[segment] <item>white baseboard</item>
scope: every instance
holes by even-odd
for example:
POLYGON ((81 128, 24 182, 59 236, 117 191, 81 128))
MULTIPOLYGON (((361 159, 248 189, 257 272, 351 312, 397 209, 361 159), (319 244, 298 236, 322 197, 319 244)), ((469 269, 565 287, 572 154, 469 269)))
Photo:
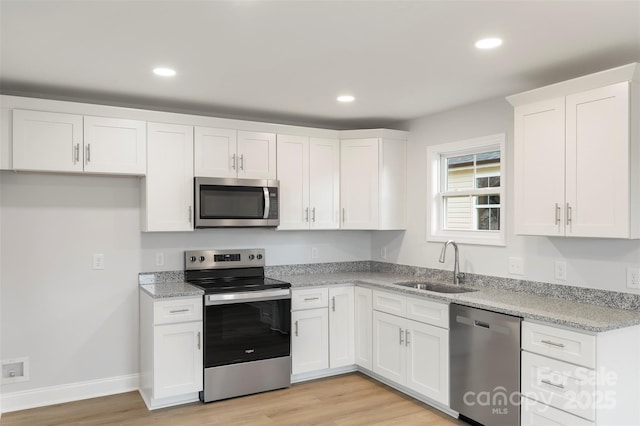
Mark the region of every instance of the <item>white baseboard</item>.
POLYGON ((31 390, 8 393, 4 393, 0 395, 0 406, 3 412, 9 412, 33 408, 55 404, 75 401, 138 390, 139 386, 139 374, 127 375, 89 381, 56 386, 39 388, 31 390))

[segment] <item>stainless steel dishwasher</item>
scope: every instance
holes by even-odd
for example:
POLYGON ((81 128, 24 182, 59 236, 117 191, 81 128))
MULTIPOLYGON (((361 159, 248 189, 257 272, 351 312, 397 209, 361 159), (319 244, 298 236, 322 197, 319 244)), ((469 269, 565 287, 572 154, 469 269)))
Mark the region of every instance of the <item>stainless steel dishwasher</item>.
POLYGON ((450 407, 461 414, 461 420, 470 420, 488 426, 512 426, 520 424, 520 334, 521 318, 455 304, 450 304, 450 407))

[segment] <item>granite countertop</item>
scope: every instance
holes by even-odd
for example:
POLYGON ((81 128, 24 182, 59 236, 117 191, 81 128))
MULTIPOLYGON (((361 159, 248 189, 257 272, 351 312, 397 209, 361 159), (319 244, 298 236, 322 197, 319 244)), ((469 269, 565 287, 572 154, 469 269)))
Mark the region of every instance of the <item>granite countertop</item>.
POLYGON ((201 296, 205 294, 203 290, 185 282, 169 282, 167 283, 160 283, 140 285, 140 288, 155 299, 171 298, 180 297, 201 296))
POLYGON ((412 276, 372 272, 356 272, 354 273, 338 273, 272 276, 275 278, 290 282, 293 289, 314 286, 327 286, 351 283, 403 293, 410 295, 459 304, 556 324, 593 332, 602 332, 636 325, 640 325, 640 312, 636 311, 611 308, 583 303, 507 290, 466 286, 479 291, 453 294, 440 293, 397 286, 393 283, 405 281, 425 281, 412 276))
MULTIPOLYGON (((330 273, 320 273, 285 275, 269 274, 270 277, 290 282, 293 289, 316 286, 328 286, 344 284, 356 284, 386 290, 390 290, 408 295, 464 305, 574 328, 591 332, 602 332, 636 325, 640 325, 640 311, 612 308, 541 295, 536 295, 523 292, 485 287, 463 285, 478 291, 463 293, 441 293, 398 286, 393 283, 408 281, 430 281, 410 275, 385 272, 334 272, 330 273)), ((173 282, 147 282, 148 277, 139 287, 155 299, 178 297, 200 296, 204 294, 203 290, 184 282, 176 275, 173 282)))

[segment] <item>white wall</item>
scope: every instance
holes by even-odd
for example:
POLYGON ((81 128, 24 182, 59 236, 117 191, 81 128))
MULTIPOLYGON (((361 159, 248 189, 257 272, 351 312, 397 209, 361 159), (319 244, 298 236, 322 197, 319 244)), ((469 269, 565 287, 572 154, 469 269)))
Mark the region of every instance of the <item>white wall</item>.
POLYGON ((513 109, 504 99, 497 99, 418 119, 411 122, 411 133, 408 145, 408 226, 406 232, 375 232, 372 237, 372 252, 374 260, 380 260, 381 248, 387 246, 387 260, 408 265, 451 270, 453 255, 449 254, 445 265, 438 263, 442 243, 426 243, 426 179, 427 175, 426 146, 434 145, 500 133, 506 133, 507 139, 507 178, 502 180, 506 184, 507 204, 507 246, 503 247, 461 245, 461 271, 466 272, 523 279, 634 293, 639 291, 626 288, 626 266, 640 267, 640 240, 588 239, 549 237, 515 236, 513 230, 513 189, 511 185, 513 173, 513 109), (509 275, 508 270, 508 257, 524 257, 525 277, 509 275), (554 260, 563 260, 567 262, 567 282, 557 281, 554 277, 554 260))
POLYGON ((140 233, 140 179, 135 177, 118 177, 0 172, 0 292, 2 296, 0 311, 1 359, 30 357, 30 381, 6 385, 1 388, 3 394, 46 387, 128 375, 138 373, 138 289, 137 276, 140 271, 182 270, 184 249, 252 247, 266 247, 269 265, 337 261, 370 260, 371 233, 362 231, 298 232, 248 229, 230 230, 201 230, 191 233, 140 233), (101 271, 92 270, 92 253, 104 253, 105 269, 101 271), (155 266, 155 252, 165 253, 165 266, 155 266), (311 247, 318 247, 318 259, 311 259, 311 247))

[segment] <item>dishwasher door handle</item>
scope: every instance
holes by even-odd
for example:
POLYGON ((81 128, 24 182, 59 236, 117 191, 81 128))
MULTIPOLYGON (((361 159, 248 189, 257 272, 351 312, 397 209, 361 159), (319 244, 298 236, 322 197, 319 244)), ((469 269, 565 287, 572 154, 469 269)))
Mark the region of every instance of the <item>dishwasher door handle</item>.
POLYGON ((485 329, 490 329, 490 325, 489 323, 477 320, 474 320, 474 326, 478 327, 487 328, 485 329))

